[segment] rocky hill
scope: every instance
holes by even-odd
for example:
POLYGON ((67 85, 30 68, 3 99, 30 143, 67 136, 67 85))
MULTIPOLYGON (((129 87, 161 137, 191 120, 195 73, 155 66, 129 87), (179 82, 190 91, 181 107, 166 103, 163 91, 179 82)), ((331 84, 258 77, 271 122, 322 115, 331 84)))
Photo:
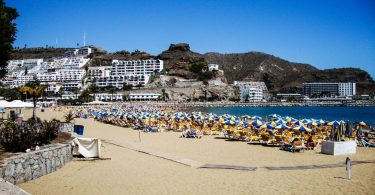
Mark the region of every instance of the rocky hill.
MULTIPOLYGON (((167 50, 156 56, 143 52, 137 50, 133 52, 121 51, 113 53, 108 53, 103 50, 95 49, 95 53, 90 56, 91 60, 90 66, 100 66, 111 65, 112 59, 130 60, 155 58, 164 60, 164 67, 169 70, 170 75, 188 79, 199 79, 197 73, 191 72, 192 64, 204 62, 218 64, 220 65, 220 69, 224 70, 224 75, 227 83, 231 83, 236 80, 253 81, 264 81, 271 92, 301 92, 303 82, 357 82, 357 92, 360 94, 375 94, 375 82, 366 71, 356 68, 340 68, 324 70, 320 70, 311 65, 299 63, 290 62, 275 56, 259 52, 254 52, 230 54, 211 53, 201 54, 191 51, 189 45, 185 43, 178 44, 171 44, 167 50)), ((13 59, 40 58, 58 57, 64 54, 69 48, 46 49, 42 48, 24 49, 16 50, 12 53, 13 59)))
POLYGON ((16 49, 11 52, 11 59, 17 60, 20 59, 30 59, 47 58, 58 57, 63 56, 65 52, 72 48, 25 48, 23 49, 16 49))
POLYGON ((375 83, 371 77, 367 72, 357 68, 341 68, 324 70, 320 70, 309 64, 293 63, 268 54, 257 52, 248 52, 250 53, 236 54, 230 54, 208 53, 204 55, 207 62, 221 65, 229 82, 233 82, 234 80, 257 81, 264 81, 271 92, 300 92, 302 87, 302 83, 307 82, 356 82, 359 93, 375 93, 375 83))
POLYGON ((164 51, 159 55, 157 57, 162 60, 164 60, 164 64, 165 68, 170 70, 169 71, 170 75, 177 76, 181 76, 185 78, 197 78, 196 74, 190 71, 190 69, 191 65, 197 62, 204 62, 205 60, 203 55, 198 53, 192 52, 189 45, 185 43, 181 43, 179 44, 171 44, 168 50, 164 51))

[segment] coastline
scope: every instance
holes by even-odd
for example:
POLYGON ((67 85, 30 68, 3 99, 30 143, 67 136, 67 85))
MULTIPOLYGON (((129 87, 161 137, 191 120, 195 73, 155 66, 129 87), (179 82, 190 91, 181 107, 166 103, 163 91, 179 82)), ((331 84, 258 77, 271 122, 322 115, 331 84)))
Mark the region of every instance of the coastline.
MULTIPOLYGON (((252 102, 248 103, 230 102, 152 102, 153 106, 154 105, 174 107, 181 108, 193 108, 216 107, 375 107, 375 102, 363 103, 349 103, 351 104, 345 103, 300 103, 294 102, 296 103, 290 102, 287 103, 283 102, 252 102)), ((133 105, 145 104, 150 104, 151 102, 120 102, 126 105, 126 104, 133 105)))

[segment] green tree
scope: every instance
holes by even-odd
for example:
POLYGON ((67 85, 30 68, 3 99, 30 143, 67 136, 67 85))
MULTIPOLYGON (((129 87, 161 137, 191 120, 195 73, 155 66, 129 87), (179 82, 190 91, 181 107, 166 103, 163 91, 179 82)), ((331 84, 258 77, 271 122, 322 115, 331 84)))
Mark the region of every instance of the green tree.
POLYGON ((74 94, 79 94, 80 90, 80 88, 74 88, 73 91, 74 94))
POLYGON ((94 94, 93 95, 94 101, 96 99, 96 95, 99 91, 99 89, 97 85, 95 83, 95 82, 91 84, 89 88, 89 91, 94 94))
POLYGON ((161 94, 162 100, 166 102, 167 100, 168 98, 169 100, 169 97, 165 90, 166 89, 162 89, 162 96, 161 94))
POLYGON ((62 94, 63 96, 65 92, 63 87, 60 87, 59 91, 58 92, 59 96, 62 97, 62 94))
POLYGON ((130 84, 128 84, 125 82, 124 81, 123 88, 124 91, 131 90, 133 86, 130 84))
POLYGON ((3 96, 5 99, 10 100, 16 100, 21 98, 21 93, 17 90, 19 89, 13 88, 14 89, 6 88, 0 88, 0 92, 1 96, 3 96))
POLYGON ((190 67, 190 71, 198 74, 198 73, 202 72, 202 70, 208 66, 208 63, 206 62, 195 62, 197 63, 193 63, 190 67))
POLYGON ((87 89, 83 91, 82 92, 79 97, 79 100, 81 100, 85 102, 88 102, 93 100, 92 96, 90 95, 90 91, 87 89))
POLYGON ((16 38, 16 31, 17 31, 15 22, 14 21, 19 15, 16 9, 9 7, 6 6, 4 0, 0 0, 0 78, 1 78, 6 75, 6 70, 7 62, 10 58, 10 53, 13 48, 13 46, 12 45, 16 38))

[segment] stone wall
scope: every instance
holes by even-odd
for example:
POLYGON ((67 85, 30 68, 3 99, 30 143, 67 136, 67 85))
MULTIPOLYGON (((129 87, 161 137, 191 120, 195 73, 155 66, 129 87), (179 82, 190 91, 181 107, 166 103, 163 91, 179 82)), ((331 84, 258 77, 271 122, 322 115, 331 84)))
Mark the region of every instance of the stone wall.
POLYGON ((55 145, 50 145, 38 151, 34 151, 27 153, 22 154, 8 158, 3 160, 2 165, 0 165, 0 177, 9 182, 15 184, 19 184, 31 180, 35 179, 55 171, 63 166, 68 162, 72 160, 72 148, 70 144, 53 144, 55 145))

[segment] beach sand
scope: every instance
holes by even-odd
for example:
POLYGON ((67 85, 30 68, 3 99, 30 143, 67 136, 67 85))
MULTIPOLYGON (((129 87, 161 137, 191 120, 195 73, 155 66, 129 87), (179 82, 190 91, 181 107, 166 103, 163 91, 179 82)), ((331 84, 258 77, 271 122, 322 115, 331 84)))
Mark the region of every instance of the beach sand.
MULTIPOLYGON (((205 136, 201 139, 189 139, 179 138, 179 133, 172 132, 154 133, 141 133, 141 142, 138 131, 97 122, 92 119, 76 119, 76 124, 81 124, 85 126, 84 137, 97 137, 103 140, 103 154, 112 160, 90 161, 72 161, 62 168, 55 172, 37 179, 18 185, 23 189, 33 194, 171 194, 251 194, 258 193, 269 194, 273 193, 285 194, 372 194, 375 190, 375 163, 352 165, 352 180, 345 179, 345 167, 299 170, 283 170, 273 171, 263 168, 267 166, 294 166, 332 164, 345 162, 346 156, 335 157, 321 154, 317 150, 298 153, 293 153, 282 151, 275 147, 266 147, 258 145, 250 145, 244 142, 228 141, 212 136, 205 136), (259 167, 256 171, 231 170, 194 168, 164 159, 138 152, 122 147, 127 145, 140 146, 154 150, 205 163, 251 166, 259 167)), ((353 160, 375 160, 375 148, 357 148, 357 154, 349 156, 353 160)), ((62 120, 63 113, 47 109, 42 113, 38 110, 36 115, 43 119, 49 119, 56 118, 62 120)), ((31 116, 31 109, 22 111, 26 118, 31 116)))

